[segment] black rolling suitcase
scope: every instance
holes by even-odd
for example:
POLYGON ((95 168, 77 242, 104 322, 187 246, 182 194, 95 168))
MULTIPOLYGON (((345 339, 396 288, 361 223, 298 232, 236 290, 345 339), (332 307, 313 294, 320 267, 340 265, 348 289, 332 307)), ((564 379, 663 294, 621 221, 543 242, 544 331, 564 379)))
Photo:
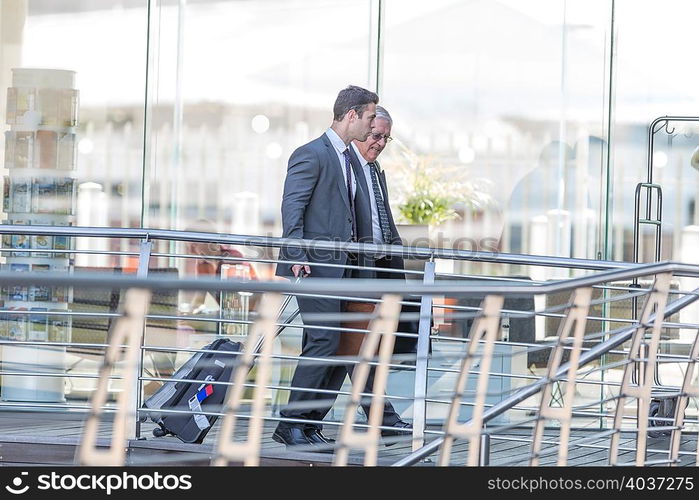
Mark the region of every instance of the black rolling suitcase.
MULTIPOLYGON (((144 402, 144 408, 139 411, 141 422, 151 420, 159 426, 153 430, 154 436, 161 437, 170 434, 175 436, 185 443, 201 443, 219 417, 215 415, 206 415, 196 412, 220 413, 229 385, 210 383, 218 381, 230 383, 232 371, 240 356, 230 353, 243 352, 243 344, 224 338, 219 338, 206 346, 201 350, 210 352, 197 352, 174 373, 171 381, 167 382, 144 402), (161 412, 162 409, 178 411, 176 412, 161 412), (198 382, 185 381, 181 379, 194 380, 198 382)), ((276 336, 299 315, 297 310, 286 318, 282 325, 276 330, 276 336)), ((280 309, 280 317, 291 299, 289 294, 280 309)), ((261 339, 255 349, 255 353, 261 349, 261 339)))
POLYGON ((216 384, 211 382, 229 382, 238 356, 234 353, 242 351, 242 344, 225 338, 220 338, 202 348, 210 352, 199 352, 194 355, 171 377, 175 380, 167 382, 145 401, 144 406, 149 409, 141 412, 141 421, 151 420, 159 426, 152 431, 157 438, 171 433, 186 443, 201 443, 217 419, 218 415, 206 415, 198 412, 220 412, 229 386, 225 384, 216 384), (173 410, 187 413, 161 412, 161 409, 173 410), (180 379, 197 380, 193 382, 180 379))

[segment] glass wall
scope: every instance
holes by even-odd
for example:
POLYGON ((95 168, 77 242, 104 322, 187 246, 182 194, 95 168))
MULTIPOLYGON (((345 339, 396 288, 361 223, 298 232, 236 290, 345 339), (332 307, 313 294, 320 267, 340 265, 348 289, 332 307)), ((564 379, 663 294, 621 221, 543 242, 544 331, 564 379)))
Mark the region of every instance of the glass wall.
MULTIPOLYGON (((699 72, 690 48, 694 43, 691 22, 699 16, 699 4, 686 0, 664 2, 617 0, 617 20, 619 32, 616 63, 616 87, 613 116, 613 177, 609 232, 611 255, 615 260, 634 261, 634 195, 637 184, 651 180, 662 188, 662 223, 660 255, 656 255, 657 243, 655 226, 640 224, 636 243, 639 262, 674 260, 690 263, 699 263, 697 252, 699 229, 696 199, 699 191, 699 172, 691 166, 691 155, 699 144, 699 120, 684 122, 659 122, 651 136, 654 148, 649 176, 647 148, 649 140, 649 124, 659 117, 668 116, 699 117, 699 72)), ((699 306, 694 304, 680 311, 680 321, 690 323, 699 323, 699 306)), ((696 279, 681 278, 672 287, 691 292, 699 286, 696 279)), ((681 340, 692 342, 697 332, 682 328, 677 334, 681 340)), ((646 217, 646 196, 643 192, 640 201, 641 217, 646 217)), ((658 191, 653 191, 651 218, 657 217, 655 209, 658 191)))
POLYGON ((277 230, 282 183, 288 157, 295 148, 321 134, 332 122, 331 110, 337 91, 349 83, 368 86, 370 11, 370 1, 355 1, 281 0, 261 2, 203 2, 186 4, 171 0, 158 1, 154 17, 156 24, 153 110, 155 114, 149 136, 154 146, 148 171, 150 201, 147 216, 148 226, 184 229, 200 219, 208 219, 222 231, 255 234, 277 230), (342 24, 353 27, 346 31, 337 29, 342 24))
MULTIPOLYGON (((637 1, 617 1, 618 36, 613 150, 614 170, 612 199, 613 208, 610 228, 614 260, 633 260, 634 189, 638 183, 648 181, 646 146, 648 139, 648 126, 656 118, 668 115, 699 116, 699 70, 689 49, 694 42, 691 23, 699 14, 699 6, 696 2, 681 0, 660 3, 647 0, 637 1)), ((654 136, 653 181, 663 187, 663 219, 662 258, 694 262, 693 252, 683 251, 683 238, 687 238, 697 220, 696 196, 699 185, 699 174, 690 164, 691 153, 698 144, 699 122, 670 123, 668 127, 659 126, 654 136)), ((655 261, 655 237, 652 228, 645 226, 639 242, 639 261, 655 261)))
MULTIPOLYGON (((699 116, 699 69, 695 63, 693 22, 699 15, 696 0, 313 0, 1 0, 0 5, 0 112, 4 127, 0 139, 0 158, 4 158, 3 221, 9 223, 158 228, 281 236, 280 205, 287 161, 294 149, 321 134, 331 124, 333 103, 339 89, 354 83, 377 91, 394 120, 393 139, 379 159, 386 170, 394 215, 414 191, 417 178, 448 199, 458 217, 426 228, 404 217, 403 237, 422 229, 432 245, 473 250, 630 261, 634 259, 634 192, 638 183, 648 181, 648 124, 661 115, 699 116), (50 79, 24 95, 17 92, 21 76, 62 75, 60 84, 50 79), (76 107, 75 120, 35 119, 48 102, 59 117, 76 107), (66 194, 71 205, 55 202, 66 194)), ((653 226, 644 227, 638 239, 639 260, 672 259, 695 263, 699 237, 698 174, 688 160, 699 142, 699 122, 660 125, 654 135, 653 181, 663 187, 662 253, 656 257, 653 226)), ((151 264, 154 273, 272 278, 273 264, 238 265, 211 259, 175 258, 171 254, 218 253, 222 256, 274 258, 275 251, 250 248, 201 247, 158 242, 151 264)), ((66 241, 19 238, 3 241, 5 266, 18 271, 57 270, 72 267, 134 270, 138 257, 95 253, 42 255, 35 250, 68 248, 66 241)), ((33 287, 7 290, 5 308, 28 307, 81 311, 93 306, 92 295, 33 287)), ((178 312, 225 313, 237 299, 253 305, 256 297, 171 296, 157 297, 153 310, 171 318, 178 312)), ((527 266, 499 266, 477 262, 438 262, 438 271, 495 275, 515 275, 544 280, 569 275, 527 266)), ((180 329, 212 333, 211 322, 195 321, 193 325, 149 324, 149 335, 167 344, 180 329)), ((32 319, 30 327, 46 325, 32 334, 59 341, 71 327, 60 320, 49 322, 46 311, 32 319)), ((77 239, 77 249, 135 251, 137 241, 77 239)), ((72 341, 102 343, 107 327, 74 323, 72 341)), ((554 333, 556 324, 537 318, 536 338, 554 333)), ((699 310, 685 310, 680 320, 699 323, 699 310)), ((115 308, 120 299, 105 295, 99 306, 115 308)), ((672 286, 692 290, 699 284, 684 280, 672 286)), ((536 310, 550 305, 537 299, 536 310)))
MULTIPOLYGON (((0 114, 3 126, 0 142, 0 156, 3 160, 3 224, 141 227, 142 221, 144 130, 147 48, 148 0, 104 0, 92 1, 3 0, 0 4, 0 114)), ((111 323, 108 316, 120 303, 119 291, 99 291, 37 285, 3 287, 0 337, 5 341, 105 343, 111 323), (104 317, 87 319, 75 312, 106 313, 104 317), (21 315, 28 310, 34 311, 30 316, 21 315)), ((20 272, 84 272, 92 269, 135 272, 137 257, 115 253, 135 251, 138 241, 18 235, 3 238, 2 269, 20 272)), ((2 400, 62 402, 67 398, 84 397, 95 389, 95 380, 84 375, 95 375, 100 349, 75 350, 57 349, 42 358, 43 349, 5 344, 0 351, 5 371, 64 371, 67 377, 38 378, 22 375, 2 378, 2 400)))
MULTIPOLYGON (((601 250, 600 231, 601 227, 600 186, 604 164, 600 153, 604 142, 606 117, 605 52, 609 34, 610 2, 560 1, 489 1, 463 2, 448 0, 432 2, 386 1, 385 49, 381 92, 384 104, 394 113, 396 139, 384 162, 393 186, 397 188, 396 202, 411 191, 411 170, 426 169, 435 181, 445 183, 457 201, 461 217, 439 227, 431 238, 442 246, 453 246, 456 241, 463 249, 595 258, 601 250)), ((464 269, 478 270, 482 266, 467 264, 464 269)), ((502 273, 502 268, 488 271, 502 273)))
MULTIPOLYGON (((151 227, 235 233, 281 235, 280 204, 287 160, 294 149, 323 133, 332 122, 332 106, 338 90, 351 83, 369 87, 372 10, 371 1, 278 0, 263 2, 183 2, 163 0, 155 3, 153 31, 152 118, 149 129, 150 155, 146 168, 148 204, 144 223, 151 227)), ((269 276, 273 266, 261 266, 269 276)))
MULTIPOLYGON (((329 124, 336 91, 350 83, 376 89, 395 120, 394 141, 383 153, 395 214, 411 192, 415 172, 427 172, 435 184, 447 190, 460 217, 430 229, 433 244, 471 249, 623 260, 633 259, 633 194, 636 183, 646 180, 647 125, 658 115, 697 115, 696 65, 691 65, 691 22, 699 8, 692 0, 651 1, 509 0, 463 2, 455 0, 273 0, 244 2, 225 0, 61 0, 3 0, 0 9, 0 110, 5 117, 6 92, 12 85, 12 68, 48 68, 74 71, 79 98, 79 121, 76 127, 76 224, 209 230, 253 234, 281 235, 279 206, 287 159, 295 148, 320 134, 329 124)), ((683 236, 697 220, 695 172, 686 160, 696 143, 695 124, 659 130, 655 137, 654 180, 662 184, 664 197, 663 258, 682 258, 683 236)), ((494 268, 468 264, 454 271, 517 273, 546 278, 533 269, 494 268)), ((652 230, 640 240, 642 260, 654 259, 652 230)), ((89 264, 112 265, 114 259, 92 256, 89 264)))
MULTIPOLYGON (((68 223, 84 226, 140 227, 142 217, 143 153, 144 149, 143 120, 145 105, 147 43, 147 0, 124 2, 120 0, 101 0, 93 2, 63 1, 8 0, 0 3, 0 19, 2 23, 0 50, 0 111, 4 124, 9 118, 5 104, 13 106, 17 103, 7 96, 7 90, 13 86, 13 68, 29 68, 73 71, 73 86, 76 90, 77 121, 63 131, 59 130, 59 158, 70 159, 75 184, 71 202, 73 215, 68 223), (75 138, 71 147, 60 139, 66 131, 75 138)), ((82 266, 132 265, 127 258, 123 261, 104 255, 83 255, 76 256, 76 264, 82 266)), ((76 248, 96 250, 128 250, 129 243, 78 239, 76 248)), ((51 175, 46 166, 35 162, 28 172, 35 181, 51 175)), ((37 224, 60 222, 44 220, 37 212, 46 212, 40 207, 28 213, 21 221, 37 224)), ((9 153, 11 144, 2 143, 6 169, 16 167, 9 153)), ((48 134, 57 130, 53 124, 41 122, 40 129, 48 134)), ((35 196, 31 203, 36 207, 41 201, 35 196)), ((12 222, 13 213, 11 207, 7 219, 12 222)), ((41 96, 36 95, 38 110, 41 96)), ((56 83, 46 81, 48 87, 56 83)))

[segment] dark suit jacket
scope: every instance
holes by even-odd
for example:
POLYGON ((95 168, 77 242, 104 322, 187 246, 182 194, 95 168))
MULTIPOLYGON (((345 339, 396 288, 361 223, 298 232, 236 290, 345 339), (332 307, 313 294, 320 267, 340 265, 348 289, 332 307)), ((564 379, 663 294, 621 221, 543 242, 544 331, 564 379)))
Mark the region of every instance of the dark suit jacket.
MULTIPOLYGON (((282 237, 343 242, 351 241, 352 223, 348 193, 338 156, 327 135, 323 134, 318 138, 300 147, 293 152, 289 160, 281 207, 283 232, 282 237)), ((317 250, 288 247, 282 247, 280 251, 280 260, 303 261, 344 265, 348 263, 348 253, 343 251, 317 250)), ((345 269, 336 267, 312 266, 311 271, 313 277, 341 278, 345 269)), ((356 206, 365 206, 368 195, 358 181, 354 202, 356 206)), ((291 264, 279 263, 276 270, 277 276, 292 277, 291 264)), ((368 265, 363 255, 358 261, 358 265, 368 265)), ((371 277, 371 275, 357 273, 356 277, 371 277)))
MULTIPOLYGON (((388 216, 391 233, 391 245, 403 245, 394 220, 389 201, 389 195, 387 187, 385 173, 375 161, 379 174, 378 179, 382 191, 384 204, 388 216)), ((370 207, 368 211, 361 211, 362 219, 358 218, 358 232, 366 242, 373 242, 370 198, 367 194, 366 206, 370 207)), ((372 267, 379 267, 402 270, 404 269, 404 260, 402 256, 393 255, 381 258, 377 260, 367 256, 365 262, 371 262, 372 267)), ((417 339, 404 337, 396 337, 394 351, 396 353, 414 353, 416 348, 417 339)), ((366 192, 372 188, 367 182, 359 159, 351 148, 351 163, 358 181, 366 192)), ((418 333, 419 319, 401 320, 398 326, 398 331, 408 333, 418 333)), ((405 279, 405 275, 401 273, 389 272, 383 273, 379 272, 378 277, 386 279, 405 279)), ((403 305, 401 313, 410 313, 414 315, 420 311, 419 306, 409 306, 403 305)), ((417 301, 413 298, 407 298, 412 301, 417 301)))
MULTIPOLYGON (((368 194, 372 187, 367 183, 361 163, 359 159, 352 148, 350 150, 351 164, 358 182, 362 186, 362 190, 367 193, 365 203, 361 210, 358 203, 357 210, 357 217, 358 233, 360 237, 360 242, 373 243, 373 239, 371 205, 371 199, 368 194)), ((384 206, 388 216, 391 233, 391 239, 390 244, 397 245, 403 244, 394 221, 388 198, 388 191, 384 171, 380 169, 378 162, 375 162, 379 172, 378 178, 384 198, 384 206)), ((393 269, 404 269, 404 262, 402 256, 388 256, 383 259, 386 263, 380 267, 389 267, 393 269)), ((390 273, 392 278, 404 278, 404 274, 394 273, 390 273)), ((368 257, 367 262, 371 261, 372 266, 377 263, 368 257)))

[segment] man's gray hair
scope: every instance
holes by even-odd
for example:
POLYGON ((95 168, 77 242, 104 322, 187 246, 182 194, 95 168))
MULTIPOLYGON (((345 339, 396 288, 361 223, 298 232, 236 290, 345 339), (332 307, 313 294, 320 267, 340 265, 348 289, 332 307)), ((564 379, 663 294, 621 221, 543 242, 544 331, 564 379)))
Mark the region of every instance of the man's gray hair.
POLYGON ((393 123, 391 116, 385 108, 377 105, 376 108, 376 115, 375 119, 383 119, 387 121, 390 127, 392 127, 393 123))

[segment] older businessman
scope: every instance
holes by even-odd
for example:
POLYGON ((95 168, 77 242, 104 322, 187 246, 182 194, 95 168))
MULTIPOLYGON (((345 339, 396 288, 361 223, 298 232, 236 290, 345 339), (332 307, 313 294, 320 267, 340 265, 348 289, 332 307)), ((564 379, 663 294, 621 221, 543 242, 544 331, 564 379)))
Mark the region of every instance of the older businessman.
MULTIPOLYGON (((391 211, 385 174, 378 163, 378 157, 391 140, 391 130, 394 122, 387 110, 381 106, 377 106, 375 118, 371 133, 366 141, 353 141, 352 165, 362 190, 370 194, 365 201, 369 210, 358 211, 358 220, 360 241, 380 244, 401 245, 402 241, 398 231, 391 211)), ((382 420, 382 427, 392 427, 381 431, 383 437, 404 436, 411 430, 411 425, 401 419, 390 402, 386 399, 382 420)), ((404 261, 400 255, 374 255, 372 262, 364 262, 374 267, 387 269, 376 273, 378 278, 391 278, 404 279, 404 273, 388 271, 388 269, 397 271, 404 269, 404 261)), ((338 355, 351 356, 357 355, 364 337, 363 333, 342 332, 338 355)), ((372 303, 347 301, 345 305, 345 311, 360 313, 372 313, 375 307, 372 303)), ((414 352, 415 340, 411 338, 397 337, 394 352, 399 353, 414 352)), ((398 330, 417 333, 416 325, 409 321, 401 321, 398 330)), ((358 329, 368 329, 368 321, 358 321, 344 324, 349 328, 358 329)), ((370 392, 373 384, 373 369, 364 392, 370 392)), ((363 401, 362 405, 366 414, 369 413, 370 401, 363 401)), ((416 312, 408 307, 402 312, 416 312)), ((348 368, 348 374, 352 377, 352 369, 348 368)))
MULTIPOLYGON (((346 242, 357 241, 357 211, 368 210, 368 194, 357 179, 351 165, 350 146, 351 141, 365 141, 371 134, 378 98, 375 93, 357 86, 349 86, 339 92, 334 104, 332 124, 320 137, 296 149, 289 159, 281 206, 283 237, 346 242)), ((291 381, 292 386, 288 403, 280 412, 283 419, 273 433, 273 439, 288 446, 304 445, 322 451, 331 451, 327 445, 332 441, 322 434, 321 422, 334 403, 343 377, 339 376, 344 367, 327 363, 307 361, 303 358, 333 358, 338 350, 340 322, 335 319, 324 320, 310 319, 309 315, 322 313, 338 315, 343 309, 343 301, 336 299, 297 297, 298 304, 304 324, 316 327, 304 329, 300 359, 291 381)), ((281 249, 276 275, 290 278, 304 274, 311 278, 331 278, 372 277, 341 267, 347 265, 366 265, 364 256, 340 252, 286 247, 281 249), (324 266, 319 264, 332 264, 339 267, 324 266)))

